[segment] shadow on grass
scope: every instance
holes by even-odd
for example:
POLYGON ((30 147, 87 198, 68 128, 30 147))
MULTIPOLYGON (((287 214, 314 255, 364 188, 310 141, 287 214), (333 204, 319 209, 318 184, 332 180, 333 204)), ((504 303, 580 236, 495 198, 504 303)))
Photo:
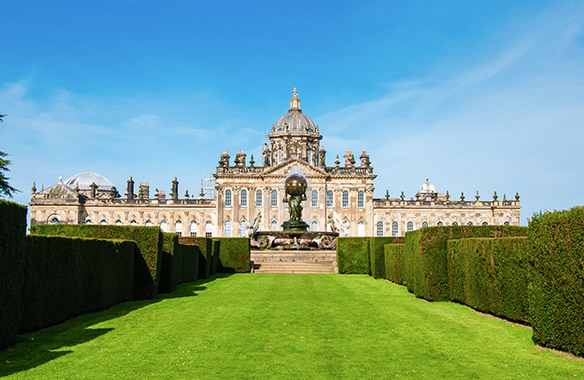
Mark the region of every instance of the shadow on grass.
POLYGON ((112 328, 91 328, 91 326, 126 315, 131 312, 160 302, 168 298, 192 297, 207 288, 204 284, 231 276, 231 274, 216 274, 206 279, 180 284, 173 293, 160 295, 156 300, 132 301, 116 305, 106 310, 81 315, 63 323, 34 332, 26 333, 18 336, 15 344, 11 347, 0 353, 0 378, 14 373, 28 370, 46 363, 73 352, 73 350, 59 350, 65 347, 71 347, 88 342, 113 330, 112 328))

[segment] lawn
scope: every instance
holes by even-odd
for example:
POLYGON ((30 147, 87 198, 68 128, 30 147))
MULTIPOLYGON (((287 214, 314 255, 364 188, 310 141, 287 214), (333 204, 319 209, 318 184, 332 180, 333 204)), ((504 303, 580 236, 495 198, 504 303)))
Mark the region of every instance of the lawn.
POLYGON ((155 300, 126 303, 105 311, 81 316, 64 324, 20 337, 20 342, 11 349, 0 354, 0 376, 22 379, 211 379, 219 378, 348 379, 418 378, 437 379, 551 379, 584 378, 584 361, 534 346, 529 328, 479 314, 464 306, 452 303, 429 303, 416 298, 403 287, 363 275, 293 275, 235 274, 180 285, 174 293, 155 300))

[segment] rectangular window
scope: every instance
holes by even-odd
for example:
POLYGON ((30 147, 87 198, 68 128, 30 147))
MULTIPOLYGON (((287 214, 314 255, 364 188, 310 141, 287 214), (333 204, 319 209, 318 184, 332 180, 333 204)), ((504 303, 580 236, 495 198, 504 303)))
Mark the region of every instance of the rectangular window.
POLYGON ((327 207, 332 207, 334 206, 333 197, 333 192, 330 190, 326 192, 326 199, 327 207))
POLYGON ((358 208, 363 208, 364 206, 364 195, 363 191, 359 191, 358 194, 358 208))

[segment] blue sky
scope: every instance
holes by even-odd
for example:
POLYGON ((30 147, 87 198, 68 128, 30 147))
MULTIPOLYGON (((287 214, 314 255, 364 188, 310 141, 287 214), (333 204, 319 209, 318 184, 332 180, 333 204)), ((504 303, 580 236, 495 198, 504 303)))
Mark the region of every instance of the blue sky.
POLYGON ((329 165, 346 151, 368 151, 377 175, 375 195, 414 195, 427 176, 440 192, 450 191, 454 199, 463 191, 469 200, 479 189, 482 199, 492 199, 493 192, 510 197, 519 191, 522 204, 522 225, 536 211, 569 208, 583 203, 584 79, 584 3, 580 1, 444 1, 284 2, 106 1, 0 1, 0 112, 8 115, 0 126, 0 150, 11 154, 11 184, 22 191, 13 200, 26 205, 33 181, 46 187, 80 172, 95 171, 107 177, 122 191, 128 176, 169 192, 173 177, 178 177, 181 192, 199 193, 201 179, 214 171, 222 151, 227 149, 233 157, 240 148, 258 158, 263 134, 287 110, 293 87, 298 88, 303 110, 320 126, 329 165))

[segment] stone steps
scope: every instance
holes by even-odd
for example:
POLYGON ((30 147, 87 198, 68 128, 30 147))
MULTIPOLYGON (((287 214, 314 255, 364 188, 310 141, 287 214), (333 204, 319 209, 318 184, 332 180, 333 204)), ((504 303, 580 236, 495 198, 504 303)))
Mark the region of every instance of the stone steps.
POLYGON ((327 274, 338 273, 335 251, 318 251, 314 250, 310 251, 290 251, 278 250, 266 251, 252 250, 250 259, 253 263, 253 271, 256 273, 278 273, 301 274, 327 274))

